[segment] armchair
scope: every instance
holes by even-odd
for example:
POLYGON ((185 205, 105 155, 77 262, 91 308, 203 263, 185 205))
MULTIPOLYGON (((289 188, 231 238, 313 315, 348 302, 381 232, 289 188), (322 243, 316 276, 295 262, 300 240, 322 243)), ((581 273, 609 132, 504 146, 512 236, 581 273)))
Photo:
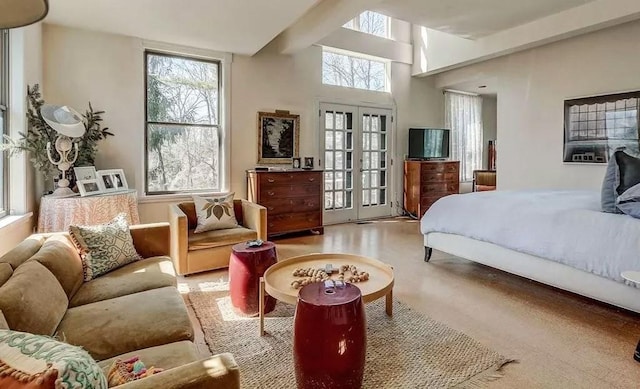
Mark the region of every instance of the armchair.
POLYGON ((489 191, 496 190, 496 170, 474 170, 473 175, 473 192, 480 191, 489 191))
POLYGON ((194 234, 194 230, 197 225, 197 217, 193 201, 169 205, 169 220, 171 232, 171 256, 174 262, 177 273, 183 275, 221 268, 228 267, 232 245, 254 239, 267 240, 267 224, 266 217, 267 211, 265 207, 245 200, 234 200, 234 212, 239 224, 237 228, 210 231, 194 234))

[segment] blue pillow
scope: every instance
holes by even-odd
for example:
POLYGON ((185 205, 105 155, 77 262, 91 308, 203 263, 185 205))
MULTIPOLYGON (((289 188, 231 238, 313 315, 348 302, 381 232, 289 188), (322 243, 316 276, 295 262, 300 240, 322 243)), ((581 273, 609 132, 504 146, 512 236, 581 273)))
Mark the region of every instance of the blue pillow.
POLYGON ((622 147, 617 149, 610 158, 604 178, 601 191, 601 207, 603 212, 614 213, 621 213, 616 206, 616 199, 618 195, 616 191, 618 184, 619 169, 615 155, 617 152, 623 153, 624 147, 622 147))

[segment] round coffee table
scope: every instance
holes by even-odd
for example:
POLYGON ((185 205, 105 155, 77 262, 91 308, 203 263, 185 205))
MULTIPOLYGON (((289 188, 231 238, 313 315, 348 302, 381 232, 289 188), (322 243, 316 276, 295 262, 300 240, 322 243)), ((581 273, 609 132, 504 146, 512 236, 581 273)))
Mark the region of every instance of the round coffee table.
MULTIPOLYGON (((369 280, 353 284, 361 290, 363 303, 367 303, 386 296, 386 314, 392 316, 392 291, 394 283, 393 269, 388 265, 374 259, 362 256, 349 254, 325 253, 318 253, 299 256, 286 259, 281 261, 267 269, 260 281, 260 296, 259 301, 263 302, 265 293, 283 302, 293 305, 297 303, 299 290, 292 287, 291 282, 299 278, 292 275, 294 270, 300 268, 311 268, 324 269, 326 264, 330 264, 337 268, 343 265, 354 265, 358 270, 369 273, 369 280)), ((259 308, 260 328, 260 336, 264 335, 264 307, 262 303, 259 308)), ((330 277, 337 281, 337 272, 330 277)))

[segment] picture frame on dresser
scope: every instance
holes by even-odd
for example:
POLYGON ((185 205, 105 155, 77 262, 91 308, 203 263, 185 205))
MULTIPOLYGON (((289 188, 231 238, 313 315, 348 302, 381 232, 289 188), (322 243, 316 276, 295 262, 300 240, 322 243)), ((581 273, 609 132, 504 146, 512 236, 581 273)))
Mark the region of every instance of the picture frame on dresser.
POLYGON ((125 174, 123 169, 111 169, 107 170, 100 170, 96 172, 97 180, 101 182, 104 192, 117 192, 124 191, 128 190, 128 185, 125 174))
POLYGON ((81 197, 83 197, 100 194, 104 193, 104 187, 101 180, 96 179, 88 179, 84 180, 77 180, 77 186, 81 197))
POLYGON ((300 115, 290 114, 290 111, 277 110, 273 113, 269 112, 258 112, 258 164, 291 164, 294 157, 299 155, 300 115))

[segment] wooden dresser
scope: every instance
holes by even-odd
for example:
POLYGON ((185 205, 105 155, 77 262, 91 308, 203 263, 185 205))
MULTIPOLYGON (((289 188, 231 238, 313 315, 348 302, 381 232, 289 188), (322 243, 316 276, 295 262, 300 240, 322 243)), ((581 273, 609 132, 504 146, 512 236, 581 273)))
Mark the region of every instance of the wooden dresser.
POLYGON ((267 232, 268 236, 299 231, 312 230, 323 233, 322 185, 323 170, 256 171, 250 169, 247 174, 248 199, 267 208, 267 232))
POLYGON ((433 203, 442 197, 452 194, 459 194, 459 161, 404 161, 404 204, 405 210, 414 216, 421 218, 433 203))

